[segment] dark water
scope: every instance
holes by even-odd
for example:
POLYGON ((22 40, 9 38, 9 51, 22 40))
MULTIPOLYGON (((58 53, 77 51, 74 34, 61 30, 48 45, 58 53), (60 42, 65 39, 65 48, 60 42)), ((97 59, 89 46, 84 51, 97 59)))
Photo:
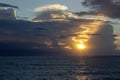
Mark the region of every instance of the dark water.
POLYGON ((33 56, 9 57, 2 57, 1 55, 0 60, 0 80, 120 80, 120 57, 67 57, 49 56, 33 56))

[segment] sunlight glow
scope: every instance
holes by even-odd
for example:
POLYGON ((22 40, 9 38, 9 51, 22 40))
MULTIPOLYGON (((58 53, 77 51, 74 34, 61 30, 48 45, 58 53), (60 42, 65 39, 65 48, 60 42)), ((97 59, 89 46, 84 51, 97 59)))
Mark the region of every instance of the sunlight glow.
POLYGON ((76 46, 80 49, 85 49, 87 47, 83 44, 79 44, 76 46))
POLYGON ((96 20, 94 21, 89 23, 83 24, 79 26, 79 27, 84 30, 80 31, 75 32, 75 33, 77 36, 72 37, 72 41, 73 41, 76 46, 77 44, 77 47, 75 48, 82 49, 86 49, 84 48, 91 46, 87 44, 89 44, 89 40, 93 34, 94 35, 97 31, 98 29, 99 31, 99 26, 103 24, 105 22, 103 21, 96 20), (85 44, 86 44, 86 45, 85 46, 85 44), (86 46, 87 45, 89 46, 86 46))

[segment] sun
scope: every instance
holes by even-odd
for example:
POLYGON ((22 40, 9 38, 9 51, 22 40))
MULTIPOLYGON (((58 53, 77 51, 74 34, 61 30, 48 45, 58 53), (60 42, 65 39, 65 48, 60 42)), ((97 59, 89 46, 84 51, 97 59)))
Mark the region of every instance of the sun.
POLYGON ((79 44, 76 46, 80 49, 85 49, 87 47, 83 44, 79 44))

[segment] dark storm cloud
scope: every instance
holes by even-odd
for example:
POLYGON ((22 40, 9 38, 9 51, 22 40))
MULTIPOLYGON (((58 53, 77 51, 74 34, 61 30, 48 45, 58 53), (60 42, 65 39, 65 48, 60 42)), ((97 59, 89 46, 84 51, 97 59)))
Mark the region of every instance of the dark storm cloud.
POLYGON ((100 13, 92 11, 85 12, 87 11, 84 11, 80 12, 75 12, 75 14, 80 16, 89 15, 94 15, 96 16, 100 13))
MULTIPOLYGON (((94 14, 95 13, 95 14, 102 13, 102 14, 105 14, 107 16, 112 18, 120 18, 120 0, 84 0, 82 4, 87 7, 90 7, 91 10, 90 11, 94 12, 94 13, 90 13, 90 14, 94 14)), ((88 14, 89 14, 89 13, 88 14)))
POLYGON ((62 51, 60 48, 58 49, 54 49, 48 48, 48 45, 46 45, 50 43, 44 41, 46 41, 46 37, 49 41, 50 40, 55 44, 51 46, 53 46, 57 47, 59 46, 56 46, 56 43, 59 43, 55 40, 59 38, 57 36, 62 34, 65 35, 61 32, 64 30, 69 31, 69 29, 73 27, 73 26, 77 24, 73 22, 72 23, 57 21, 52 21, 48 22, 50 21, 42 22, 35 22, 20 20, 11 21, 9 20, 1 20, 0 23, 0 55, 37 55, 37 52, 39 56, 40 55, 44 54, 44 55, 57 52, 57 53, 62 51))
POLYGON ((9 56, 16 55, 26 55, 27 53, 31 53, 34 52, 31 47, 33 45, 31 43, 27 43, 27 42, 24 43, 16 41, 0 41, 0 55, 4 56, 2 55, 6 56, 4 55, 11 55, 9 56), (24 54, 25 52, 26 54, 24 54), (16 53, 17 53, 18 54, 16 54, 16 53))
MULTIPOLYGON (((17 52, 19 56, 20 55, 31 55, 35 53, 41 54, 48 53, 48 54, 55 53, 63 53, 61 52, 62 50, 64 54, 67 51, 74 52, 75 49, 77 44, 79 44, 81 40, 85 41, 85 43, 89 44, 90 47, 92 47, 91 52, 92 53, 87 55, 92 55, 93 52, 95 56, 96 55, 106 55, 98 52, 107 52, 109 56, 110 55, 113 54, 108 52, 111 52, 115 50, 115 46, 113 46, 114 41, 114 37, 112 36, 113 30, 111 25, 107 25, 109 24, 103 20, 89 19, 81 19, 73 13, 68 11, 68 9, 66 6, 58 4, 52 4, 54 5, 49 5, 41 7, 36 8, 35 11, 36 14, 33 20, 28 21, 26 20, 0 20, 0 51, 0 55, 2 55, 1 53, 7 53, 4 55, 15 55, 17 52), (9 52, 14 53, 12 54, 8 54, 9 52), (107 46, 104 46, 104 42, 105 44, 107 46), (61 19, 62 16, 62 21, 61 19)), ((79 15, 90 14, 97 14, 93 11, 89 12, 84 12, 81 14, 79 15)), ((16 6, 6 5, 3 6, 12 7, 17 8, 16 6)))
MULTIPOLYGON (((79 32, 81 32, 86 30, 89 28, 92 28, 92 26, 90 27, 91 23, 95 21, 94 20, 78 19, 72 19, 68 21, 52 21, 36 22, 20 20, 10 21, 10 20, 8 21, 4 20, 0 21, 0 52, 3 53, 5 52, 7 56, 8 54, 9 56, 8 52, 17 53, 18 53, 18 55, 31 55, 35 53, 36 56, 36 53, 40 54, 45 53, 49 54, 54 52, 55 53, 61 52, 60 55, 62 52, 61 53, 62 49, 64 54, 64 51, 69 51, 69 50, 64 48, 64 46, 74 46, 72 41, 70 41, 71 38, 69 37, 78 37, 78 39, 80 35, 91 36, 91 40, 88 41, 88 43, 94 47, 93 51, 98 51, 98 52, 103 49, 104 49, 103 52, 107 51, 111 52, 114 48, 112 45, 114 40, 112 34, 109 35, 111 36, 106 36, 104 37, 104 34, 106 34, 106 26, 102 25, 100 26, 102 26, 99 30, 98 29, 99 33, 95 33, 91 34, 87 33, 86 35, 79 32), (108 46, 103 47, 104 45, 104 41, 106 45, 110 45, 108 46), (102 35, 95 35, 97 34, 101 34, 103 35, 101 38, 100 36, 102 35), (81 28, 82 25, 87 25, 83 27, 85 28, 81 28), (59 43, 62 43, 62 45, 57 44, 59 43), (99 41, 98 38, 95 37, 99 37, 99 41), (31 54, 26 54, 29 53, 31 54), (76 33, 77 31, 78 33, 76 33), (109 38, 109 42, 108 40, 109 38)), ((112 28, 109 30, 108 31, 109 27, 113 27, 108 25, 108 29, 107 27, 108 33, 112 33, 112 28)), ((94 52, 94 55, 100 55, 96 52, 94 52)), ((95 29, 99 28, 99 26, 95 26, 95 29)), ((17 54, 10 54, 12 55, 16 55, 17 54)), ((104 55, 103 53, 102 55, 104 55)), ((93 25, 94 27, 94 24, 93 25)))
POLYGON ((89 41, 89 45, 93 46, 90 48, 94 50, 91 50, 94 55, 97 53, 99 54, 97 55, 113 55, 117 53, 115 53, 116 51, 115 50, 116 46, 117 45, 113 44, 115 40, 113 36, 113 26, 109 24, 105 24, 101 25, 96 33, 96 34, 100 34, 96 36, 92 36, 90 40, 89 41))
POLYGON ((18 6, 15 6, 3 3, 0 3, 0 7, 10 7, 18 9, 18 6))
POLYGON ((53 55, 55 54, 53 52, 49 50, 50 51, 46 51, 44 48, 40 50, 38 49, 33 48, 34 45, 38 45, 37 44, 29 42, 25 42, 11 41, 0 41, 0 56, 35 56, 40 55, 38 56, 46 55, 50 55, 50 52, 52 56, 53 55))

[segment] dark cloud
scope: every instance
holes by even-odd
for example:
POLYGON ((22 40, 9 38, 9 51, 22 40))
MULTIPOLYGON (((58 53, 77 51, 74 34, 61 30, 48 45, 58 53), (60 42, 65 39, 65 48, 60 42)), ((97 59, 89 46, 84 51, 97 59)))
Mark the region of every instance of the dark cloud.
POLYGON ((94 15, 96 16, 100 13, 97 12, 91 11, 86 12, 88 11, 84 11, 80 12, 75 12, 75 14, 80 16, 89 15, 94 15))
MULTIPOLYGON (((71 53, 80 53, 80 49, 78 49, 78 45, 80 44, 84 44, 87 45, 89 50, 85 50, 88 52, 84 55, 110 55, 114 54, 116 46, 114 46, 114 40, 113 31, 113 27, 107 22, 103 20, 91 19, 81 19, 77 16, 71 12, 69 12, 67 7, 63 5, 55 4, 53 5, 49 5, 41 7, 35 9, 36 14, 34 19, 29 21, 25 20, 0 20, 0 55, 10 55, 40 55, 38 54, 43 55, 54 53, 62 54, 67 54, 74 55, 71 53), (62 17, 63 20, 59 19, 62 17)), ((97 10, 89 12, 84 12, 78 15, 91 14, 97 15, 98 14, 94 12, 97 10)), ((12 7, 17 8, 17 7, 9 5, 5 5, 8 7, 12 7)), ((89 6, 87 5, 89 4, 84 2, 83 4, 89 6)))
MULTIPOLYGON (((112 26, 107 24, 106 22, 100 21, 98 19, 98 23, 96 20, 76 19, 69 19, 69 21, 52 21, 36 22, 20 20, 16 20, 12 21, 8 20, 1 20, 0 23, 0 53, 4 53, 11 52, 15 54, 12 55, 16 55, 15 53, 17 53, 22 55, 26 54, 27 56, 29 52, 31 56, 33 54, 44 54, 57 53, 61 52, 60 54, 62 54, 62 52, 60 51, 63 51, 63 53, 67 51, 72 53, 73 52, 74 52, 75 45, 73 44, 78 44, 81 39, 84 40, 85 40, 85 43, 89 44, 90 48, 91 46, 92 48, 93 53, 91 52, 91 56, 94 53, 94 55, 98 55, 100 54, 94 51, 96 51, 101 52, 99 51, 107 52, 109 54, 107 51, 114 51, 115 47, 113 44, 114 42, 114 38, 112 35, 113 31, 112 26), (76 39, 77 40, 72 40, 73 38, 74 36, 76 39), (99 24, 105 24, 100 26, 99 25, 99 24), (68 50, 72 48, 74 50, 68 50), (96 31, 97 29, 97 32, 94 32, 94 30, 96 31), (88 32, 86 34, 86 31, 90 31, 88 32), (106 45, 106 46, 104 45, 105 43, 106 45), (88 38, 89 36, 89 40, 88 38), (106 32, 107 31, 109 32, 106 32), (104 36, 105 35, 107 36, 104 36), (87 40, 87 43, 86 41, 87 40), (22 53, 24 54, 21 54, 22 53)), ((90 55, 90 54, 86 54, 89 55, 90 55)), ((7 53, 6 55, 8 55, 7 53)), ((102 55, 104 55, 103 53, 102 55)))
MULTIPOLYGON (((120 0, 84 0, 82 4, 87 7, 90 7, 91 10, 90 11, 94 12, 96 14, 100 13, 104 14, 109 17, 114 18, 120 18, 120 14, 119 16, 120 12, 120 0)), ((92 12, 91 14, 93 14, 92 12)))
MULTIPOLYGON (((53 55, 51 56, 56 55, 55 53, 58 52, 54 49, 52 50, 47 48, 43 48, 39 49, 33 48, 34 45, 38 45, 34 43, 34 44, 30 42, 25 42, 11 41, 0 41, 0 56, 38 56, 36 55, 41 56, 48 55, 46 56, 53 55)), ((61 54, 60 53, 58 54, 57 55, 61 54)))
POLYGON ((117 45, 113 44, 110 43, 114 43, 115 40, 113 36, 112 37, 113 33, 113 26, 109 24, 104 24, 102 25, 101 25, 96 33, 97 34, 99 34, 99 37, 98 35, 94 36, 91 37, 89 41, 89 45, 91 45, 91 51, 93 54, 94 55, 96 54, 94 53, 99 53, 99 55, 114 55, 116 46, 117 45))
POLYGON ((20 8, 17 6, 15 6, 3 3, 0 3, 0 7, 10 7, 18 9, 20 8))

